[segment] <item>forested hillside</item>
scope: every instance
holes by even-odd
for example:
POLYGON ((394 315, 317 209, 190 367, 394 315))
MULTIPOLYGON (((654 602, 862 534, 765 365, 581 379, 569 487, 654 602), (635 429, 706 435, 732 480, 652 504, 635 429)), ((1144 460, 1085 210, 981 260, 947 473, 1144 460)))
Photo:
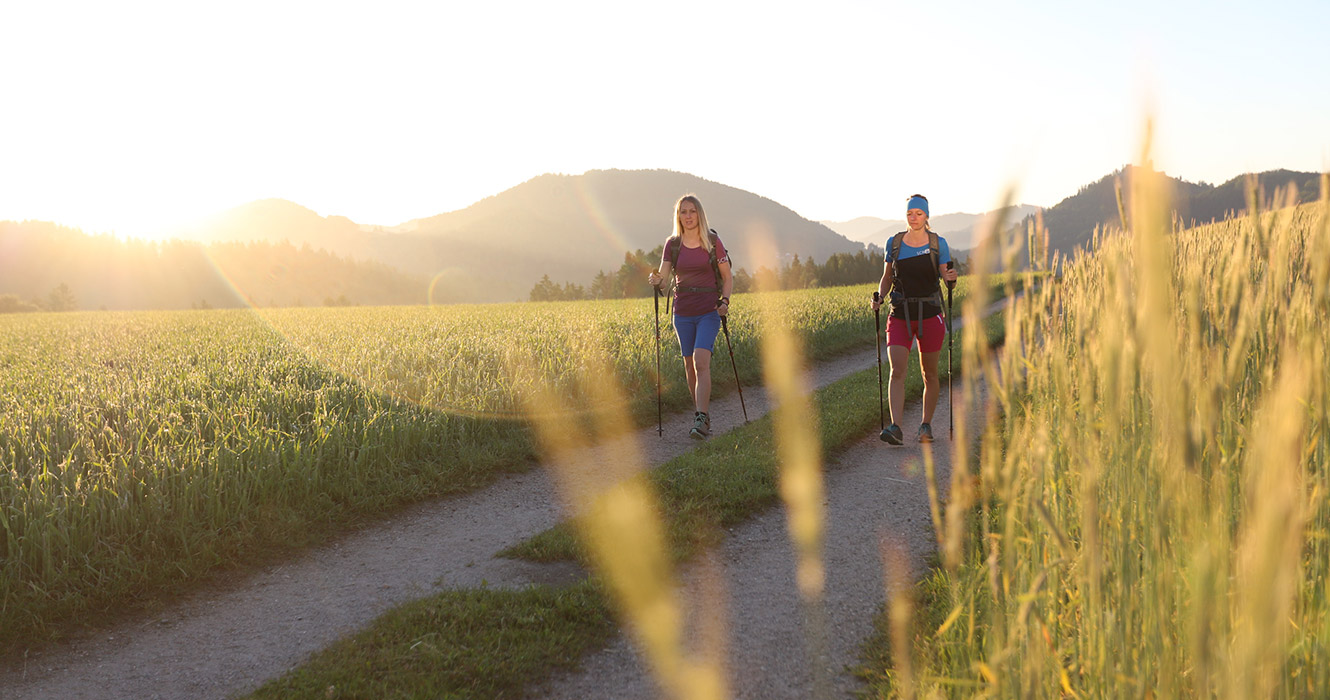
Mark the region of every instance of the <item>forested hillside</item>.
MULTIPOLYGON (((1060 251, 1065 258, 1076 249, 1088 247, 1096 229, 1104 226, 1121 227, 1116 184, 1121 179, 1124 198, 1130 199, 1130 182, 1136 170, 1135 166, 1128 166, 1080 188, 1078 192, 1043 212, 1043 221, 1049 231, 1050 251, 1060 251)), ((1176 178, 1164 178, 1177 220, 1184 226, 1222 220, 1247 212, 1247 175, 1241 175, 1217 186, 1202 182, 1194 183, 1176 178)), ((1298 203, 1314 202, 1319 196, 1319 174, 1281 170, 1254 174, 1262 194, 1261 206, 1268 207, 1275 191, 1293 185, 1298 189, 1298 203)), ((1020 225, 1023 230, 1032 218, 1028 217, 1020 225)))
POLYGON ((286 242, 216 243, 211 245, 175 240, 163 243, 90 234, 44 222, 0 222, 0 297, 7 297, 0 310, 139 309, 173 309, 199 307, 419 304, 428 301, 428 280, 412 277, 379 263, 351 261, 305 244, 299 247, 286 242))

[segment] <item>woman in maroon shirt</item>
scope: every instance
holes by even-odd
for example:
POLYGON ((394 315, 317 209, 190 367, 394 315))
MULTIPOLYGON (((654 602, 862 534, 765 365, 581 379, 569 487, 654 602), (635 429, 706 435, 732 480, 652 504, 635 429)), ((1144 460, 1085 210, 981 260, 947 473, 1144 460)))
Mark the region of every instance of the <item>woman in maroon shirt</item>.
POLYGON ((674 208, 673 235, 666 241, 659 268, 649 275, 649 283, 656 287, 674 274, 675 282, 673 321, 684 361, 687 382, 695 404, 695 420, 689 435, 695 439, 703 439, 710 434, 709 404, 711 389, 710 365, 715 341, 721 325, 720 317, 727 315, 733 283, 728 255, 718 236, 707 225, 706 216, 698 198, 691 194, 680 197, 674 208))

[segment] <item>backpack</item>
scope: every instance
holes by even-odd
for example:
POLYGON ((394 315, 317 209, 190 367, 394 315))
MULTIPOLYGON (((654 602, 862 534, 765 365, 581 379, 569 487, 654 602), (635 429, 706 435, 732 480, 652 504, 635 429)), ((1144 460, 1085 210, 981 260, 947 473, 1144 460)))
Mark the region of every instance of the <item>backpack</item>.
MULTIPOLYGON (((888 244, 893 274, 893 287, 898 290, 904 288, 896 286, 896 263, 898 262, 903 239, 907 232, 902 231, 894 235, 888 244)), ((893 302, 930 302, 942 307, 941 287, 939 285, 933 294, 925 297, 917 297, 907 298, 903 296, 903 291, 893 291, 891 295, 893 302)), ((941 274, 938 270, 939 266, 940 250, 939 237, 933 230, 928 230, 929 242, 929 253, 932 263, 932 269, 937 277, 941 280, 941 274)))

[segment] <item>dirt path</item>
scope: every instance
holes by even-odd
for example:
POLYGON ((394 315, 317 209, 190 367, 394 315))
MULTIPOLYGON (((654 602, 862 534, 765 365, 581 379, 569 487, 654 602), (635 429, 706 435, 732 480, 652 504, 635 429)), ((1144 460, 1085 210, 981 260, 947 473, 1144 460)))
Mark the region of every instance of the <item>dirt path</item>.
MULTIPOLYGON (((681 598, 696 605, 718 576, 727 595, 728 680, 730 697, 768 700, 786 698, 849 697, 864 687, 846 668, 857 663, 860 644, 871 632, 873 616, 885 598, 884 567, 880 552, 883 540, 899 546, 908 556, 910 571, 892 573, 912 581, 922 572, 926 556, 936 550, 919 444, 889 447, 872 433, 848 449, 826 471, 827 501, 825 627, 829 631, 824 653, 811 649, 806 631, 810 626, 795 585, 795 558, 787 533, 785 508, 776 506, 734 528, 718 551, 687 566, 681 574, 681 598), (820 688, 816 668, 823 669, 820 688)), ((559 677, 532 692, 533 698, 658 698, 658 689, 627 637, 621 634, 608 648, 583 660, 581 671, 559 677)), ((934 416, 935 435, 934 452, 939 488, 944 499, 950 475, 952 443, 947 439, 948 402, 941 401, 934 416)), ((688 637, 696 649, 702 630, 692 629, 688 637)), ((917 426, 918 401, 906 407, 917 426)), ((907 440, 914 432, 907 427, 907 440)))
MULTIPOLYGON (((311 653, 360 628, 395 605, 447 588, 518 586, 566 581, 581 575, 575 566, 546 566, 495 558, 494 554, 557 523, 564 516, 545 469, 507 477, 481 491, 411 507, 392 520, 312 550, 225 587, 199 591, 166 612, 29 656, 0 674, 0 700, 41 699, 187 699, 222 698, 249 691, 299 664, 311 653)), ((875 514, 906 510, 882 507, 882 497, 870 497, 856 505, 839 505, 842 491, 874 493, 833 473, 830 478, 833 520, 827 542, 856 537, 844 546, 849 559, 864 559, 863 552, 877 552, 875 514)), ((786 548, 782 514, 772 511, 737 530, 725 557, 744 558, 744 568, 772 579, 771 596, 782 595, 775 585, 786 548)), ((657 466, 697 445, 686 436, 693 416, 684 413, 666 417, 664 438, 652 426, 623 438, 637 441, 649 467, 657 466)), ((848 627, 866 627, 881 593, 864 599, 857 582, 854 605, 828 605, 846 613, 832 620, 833 637, 855 646, 862 635, 848 627)), ((810 371, 811 384, 818 388, 876 363, 876 350, 869 348, 823 362, 810 371)), ((872 436, 845 456, 846 464, 878 464, 866 471, 838 470, 870 482, 880 481, 882 444, 872 436)), ((724 432, 743 422, 738 396, 732 393, 712 403, 713 431, 724 432)), ((750 419, 770 410, 763 389, 745 386, 744 394, 750 419)), ((829 551, 829 602, 838 601, 843 565, 829 551)), ((771 662, 746 657, 757 645, 735 645, 737 667, 761 669, 771 662)), ((872 575, 874 591, 881 588, 880 564, 872 557, 855 565, 866 567, 856 580, 872 575)), ((906 533, 927 524, 914 514, 892 527, 906 533)), ((631 654, 624 648, 591 658, 586 677, 593 679, 606 654, 631 654)), ((790 663, 799 664, 798 650, 773 637, 790 663)), ((772 598, 765 611, 795 610, 772 598)), ((915 510, 918 500, 916 491, 899 491, 915 510)), ((945 441, 945 414, 940 406, 936 422, 945 441)), ((731 587, 743 591, 750 577, 742 574, 731 587)), ((734 627, 739 639, 751 634, 734 627)), ((725 373, 717 373, 716 382, 725 383, 725 373)), ((917 446, 896 453, 917 453, 917 446)))

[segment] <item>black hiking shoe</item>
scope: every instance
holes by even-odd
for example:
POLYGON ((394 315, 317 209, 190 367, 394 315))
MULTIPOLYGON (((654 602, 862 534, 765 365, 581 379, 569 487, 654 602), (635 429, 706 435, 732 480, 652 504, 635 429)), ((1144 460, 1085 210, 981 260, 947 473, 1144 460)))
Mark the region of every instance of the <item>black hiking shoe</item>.
POLYGON ((934 441, 932 429, 930 423, 922 423, 919 428, 918 433, 918 441, 922 443, 930 443, 934 441))
POLYGON ((880 432, 880 440, 893 445, 903 445, 903 432, 900 427, 893 423, 880 432))
POLYGON ((696 412, 694 424, 690 431, 689 436, 694 439, 700 440, 704 439, 709 433, 709 416, 703 412, 696 412))

